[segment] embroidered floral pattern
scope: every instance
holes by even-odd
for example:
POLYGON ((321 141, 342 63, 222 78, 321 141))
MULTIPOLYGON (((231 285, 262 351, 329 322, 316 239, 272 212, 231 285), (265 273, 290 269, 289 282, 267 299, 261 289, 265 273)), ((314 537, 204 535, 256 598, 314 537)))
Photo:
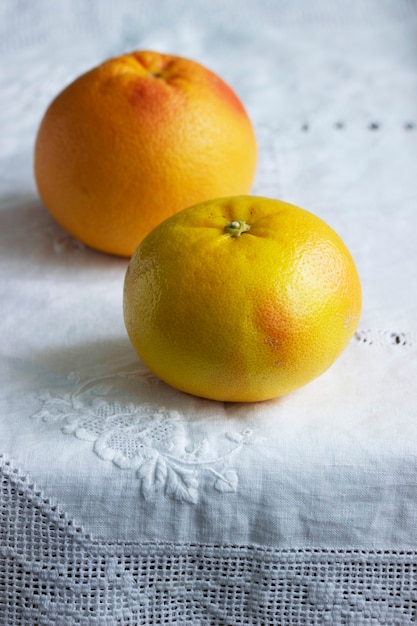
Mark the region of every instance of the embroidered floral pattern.
POLYGON ((43 406, 32 415, 47 422, 60 423, 63 432, 94 443, 93 450, 100 458, 111 461, 121 469, 134 469, 140 484, 140 492, 145 499, 162 495, 184 502, 196 503, 201 489, 213 489, 220 493, 232 493, 237 491, 238 475, 229 463, 242 447, 251 441, 252 432, 248 430, 219 433, 216 442, 216 454, 212 456, 210 442, 193 425, 193 421, 182 416, 175 410, 142 401, 140 392, 141 388, 159 383, 147 370, 139 368, 82 382, 73 373, 69 378, 74 390, 60 394, 42 393, 40 397, 43 406))

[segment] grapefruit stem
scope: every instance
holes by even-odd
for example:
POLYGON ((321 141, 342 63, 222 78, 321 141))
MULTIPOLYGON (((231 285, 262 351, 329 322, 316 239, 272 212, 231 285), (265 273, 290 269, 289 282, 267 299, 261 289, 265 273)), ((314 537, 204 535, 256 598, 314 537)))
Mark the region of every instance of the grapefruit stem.
POLYGON ((225 226, 225 232, 230 235, 236 237, 250 230, 250 225, 248 224, 244 221, 232 221, 225 226))

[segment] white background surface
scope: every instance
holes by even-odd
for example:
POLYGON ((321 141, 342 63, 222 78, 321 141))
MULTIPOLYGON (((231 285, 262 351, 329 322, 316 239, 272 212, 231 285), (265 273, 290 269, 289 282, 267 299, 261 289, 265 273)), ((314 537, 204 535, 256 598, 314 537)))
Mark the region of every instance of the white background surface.
POLYGON ((414 1, 292 2, 116 2, 16 2, 0 1, 0 451, 35 482, 42 496, 54 502, 86 533, 103 541, 235 543, 279 548, 415 549, 417 538, 417 348, 417 10, 414 1), (254 193, 282 198, 317 213, 339 232, 355 258, 363 284, 364 306, 359 331, 344 355, 325 375, 286 398, 257 405, 227 405, 196 399, 171 389, 145 373, 127 339, 122 318, 122 285, 127 262, 85 249, 54 224, 38 200, 32 174, 32 149, 37 126, 49 100, 71 80, 106 57, 136 48, 151 48, 192 57, 219 73, 240 95, 253 121, 259 138, 260 160, 254 193), (149 406, 156 416, 162 407, 161 429, 146 431, 149 406))
MULTIPOLYGON (((416 55, 416 18, 409 3, 387 3, 377 10, 373 3, 318 3, 308 8, 300 1, 288 7, 248 3, 218 5, 164 5, 157 11, 144 3, 143 12, 126 2, 115 9, 106 3, 67 3, 62 14, 53 3, 39 3, 33 8, 2 3, 3 47, 1 185, 2 364, 4 371, 2 430, 3 451, 14 458, 36 478, 42 488, 94 534, 131 540, 143 531, 145 539, 226 541, 231 537, 274 545, 372 545, 398 542, 410 546, 415 543, 414 515, 409 512, 408 523, 398 524, 397 479, 403 484, 401 496, 412 505, 416 493, 415 472, 416 277, 416 55), (31 170, 33 142, 39 120, 49 100, 71 78, 108 55, 137 47, 179 52, 207 64, 231 83, 246 104, 259 135, 260 161, 254 193, 279 197, 314 211, 330 223, 346 241, 358 265, 364 289, 364 306, 359 335, 330 372, 292 396, 262 405, 229 406, 192 399, 160 384, 139 383, 135 391, 126 392, 117 374, 138 365, 122 324, 121 293, 126 261, 95 253, 76 244, 51 221, 37 197, 31 170), (92 451, 99 431, 87 432, 88 442, 61 433, 65 420, 97 419, 95 404, 100 393, 116 402, 116 415, 131 400, 136 404, 139 421, 143 404, 179 411, 185 440, 173 443, 173 458, 185 460, 188 450, 205 440, 192 472, 199 485, 192 504, 176 508, 176 502, 159 491, 145 501, 132 459, 124 471, 92 451), (222 462, 224 433, 245 431, 250 427, 252 433, 244 452, 222 462), (212 458, 211 470, 234 473, 230 493, 209 492, 205 464, 212 458), (87 484, 91 495, 83 505, 78 499, 87 484), (80 391, 84 384, 96 385, 88 398, 80 391), (155 527, 153 514, 171 521, 155 527), (76 417, 66 415, 77 398, 76 417)), ((108 409, 99 426, 104 432, 115 427, 108 409)), ((120 453, 125 444, 112 443, 120 453)))

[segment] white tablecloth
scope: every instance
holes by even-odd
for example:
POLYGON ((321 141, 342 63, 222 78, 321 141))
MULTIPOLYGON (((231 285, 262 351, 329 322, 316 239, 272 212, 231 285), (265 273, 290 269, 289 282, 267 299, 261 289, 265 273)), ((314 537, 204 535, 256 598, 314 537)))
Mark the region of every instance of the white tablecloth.
POLYGON ((417 7, 413 0, 294 1, 242 0, 70 2, 0 0, 0 470, 0 624, 5 626, 150 624, 213 625, 414 624, 417 616, 417 7), (49 100, 71 80, 106 57, 137 48, 172 52, 193 58, 219 73, 240 95, 257 130, 260 160, 253 193, 280 198, 317 213, 341 235, 354 256, 363 284, 364 306, 359 329, 345 353, 325 375, 285 398, 258 404, 224 404, 197 399, 167 387, 144 368, 127 339, 122 317, 122 290, 127 261, 91 251, 69 237, 52 221, 37 196, 32 173, 32 150, 37 127, 49 100))

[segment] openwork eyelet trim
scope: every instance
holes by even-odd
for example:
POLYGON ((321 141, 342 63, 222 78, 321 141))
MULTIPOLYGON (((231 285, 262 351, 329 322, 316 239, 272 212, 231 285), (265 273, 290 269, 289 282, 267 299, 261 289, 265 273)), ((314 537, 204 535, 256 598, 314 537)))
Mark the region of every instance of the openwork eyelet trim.
POLYGON ((369 346, 382 346, 405 347, 409 348, 417 346, 417 334, 414 332, 409 332, 399 331, 401 332, 373 329, 359 329, 354 336, 354 340, 359 343, 369 346))
POLYGON ((417 610, 417 551, 410 550, 323 549, 319 548, 279 549, 250 545, 216 545, 202 544, 107 542, 94 539, 75 524, 24 475, 0 456, 0 621, 1 626, 52 626, 68 624, 84 626, 143 625, 192 625, 229 626, 325 624, 344 626, 380 624, 397 625, 414 624, 417 610))

